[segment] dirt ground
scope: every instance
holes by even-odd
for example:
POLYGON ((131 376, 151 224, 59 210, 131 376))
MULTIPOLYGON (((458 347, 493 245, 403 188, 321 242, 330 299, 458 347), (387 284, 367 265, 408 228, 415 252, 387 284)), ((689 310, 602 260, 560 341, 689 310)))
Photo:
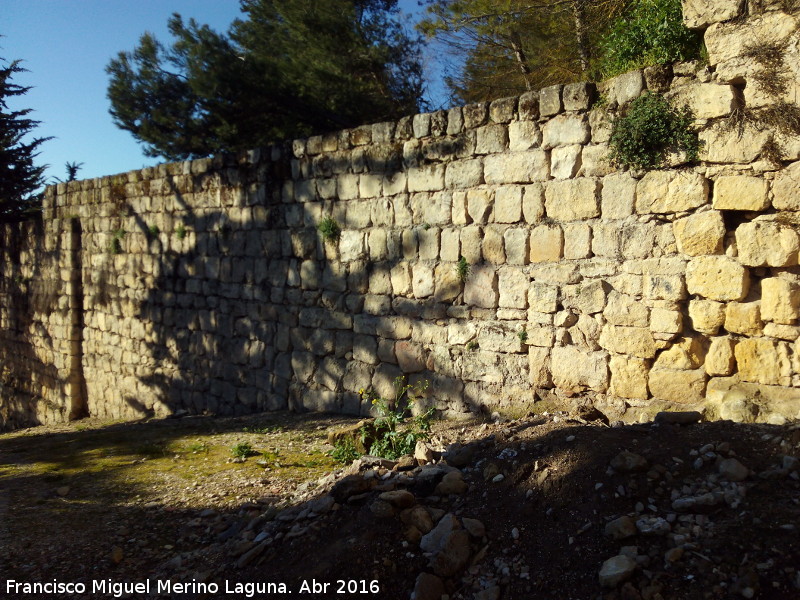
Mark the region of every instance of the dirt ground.
POLYGON ((446 514, 477 520, 484 529, 470 537, 468 562, 454 574, 438 578, 443 588, 417 586, 417 600, 436 598, 489 600, 558 599, 656 600, 706 598, 800 598, 800 470, 800 427, 715 422, 678 425, 671 423, 610 426, 561 413, 533 415, 515 421, 436 422, 430 448, 461 473, 467 491, 444 494, 441 487, 423 487, 423 473, 407 460, 398 465, 357 463, 346 469, 328 456, 327 431, 355 421, 331 415, 274 413, 240 418, 193 417, 138 423, 79 422, 57 427, 37 427, 0 436, 0 598, 276 598, 299 594, 305 598, 411 598, 421 574, 432 574, 432 563, 401 513, 378 511, 380 492, 407 488, 435 521, 446 514), (600 573, 608 559, 628 555, 632 569, 617 582, 601 584, 600 573), (346 476, 374 481, 371 486, 336 503, 328 494, 346 476), (627 534, 611 532, 620 517, 629 517, 627 534), (234 461, 232 448, 238 446, 253 453, 241 462, 234 461), (634 455, 645 462, 627 464, 619 458, 634 455), (32 584, 52 584, 35 592, 32 584))

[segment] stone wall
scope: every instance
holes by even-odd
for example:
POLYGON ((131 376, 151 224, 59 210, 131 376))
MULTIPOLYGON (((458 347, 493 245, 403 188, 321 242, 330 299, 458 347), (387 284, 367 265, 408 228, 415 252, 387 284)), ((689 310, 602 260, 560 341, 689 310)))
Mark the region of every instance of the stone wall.
POLYGON ((710 65, 685 64, 628 73, 598 86, 573 84, 363 127, 230 156, 179 163, 48 188, 41 232, 6 226, 2 240, 2 417, 6 425, 64 419, 71 413, 121 419, 186 411, 231 414, 286 408, 368 413, 358 390, 371 387, 389 396, 395 376, 430 381, 430 397, 447 416, 500 408, 520 412, 541 396, 564 398, 586 390, 602 411, 631 418, 665 407, 704 407, 717 416, 777 421, 800 416, 800 235, 800 137, 774 125, 775 114, 797 106, 798 20, 766 2, 746 8, 740 1, 684 1, 687 24, 705 29, 710 65), (693 109, 703 144, 699 163, 687 164, 675 154, 668 169, 646 172, 620 171, 607 162, 610 123, 615 110, 649 88, 693 109), (784 58, 780 96, 764 94, 764 70, 747 39, 779 47, 784 58), (342 227, 340 237, 326 240, 316 227, 327 217, 342 227), (461 256, 470 266, 465 280, 458 275, 461 256))

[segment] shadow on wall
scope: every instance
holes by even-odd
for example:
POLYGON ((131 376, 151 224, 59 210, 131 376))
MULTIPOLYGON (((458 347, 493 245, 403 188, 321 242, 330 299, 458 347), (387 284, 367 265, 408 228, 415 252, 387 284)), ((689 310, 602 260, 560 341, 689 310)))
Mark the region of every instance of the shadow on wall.
MULTIPOLYGON (((412 274, 403 256, 415 256, 426 226, 414 227, 410 236, 393 225, 394 203, 408 201, 406 194, 359 203, 355 216, 353 202, 338 201, 334 192, 329 200, 304 202, 284 197, 284 186, 291 185, 292 165, 285 151, 281 161, 237 161, 234 156, 190 163, 201 171, 190 175, 165 175, 162 190, 148 189, 152 211, 142 210, 143 201, 125 200, 122 212, 134 220, 139 242, 127 235, 121 241, 119 254, 106 253, 101 268, 90 273, 94 312, 117 312, 123 329, 126 307, 118 308, 120 297, 135 298, 130 320, 130 355, 123 349, 111 370, 126 404, 126 416, 162 416, 180 411, 233 415, 266 410, 319 410, 367 415, 372 405, 362 405, 360 390, 372 387, 383 397, 392 397, 394 378, 405 375, 413 382, 429 380, 431 400, 447 413, 479 413, 479 403, 464 399, 464 384, 456 377, 450 356, 424 355, 420 346, 411 342, 432 334, 430 320, 447 318, 449 309, 463 299, 464 283, 455 278, 444 298, 438 293, 420 301, 392 292, 391 280, 398 268, 411 296, 412 274), (354 256, 342 256, 339 240, 326 240, 316 228, 325 216, 332 217, 361 248, 354 256), (149 224, 160 213, 154 204, 160 192, 174 207, 158 229, 149 224), (382 237, 366 237, 364 227, 384 226, 382 237), (118 285, 130 268, 131 291, 118 285)), ((392 179, 403 167, 400 145, 385 160, 365 158, 369 173, 392 179)), ((349 160, 324 155, 314 168, 327 175, 364 170, 349 160)), ((103 415, 101 388, 92 386, 89 374, 90 413, 103 415)), ((440 152, 461 152, 458 139, 443 140, 440 152)), ((455 265, 442 266, 454 274, 455 265)))
POLYGON ((0 251, 3 257, 3 268, 0 274, 0 295, 3 299, 2 312, 4 341, 0 353, 0 429, 13 429, 18 427, 65 420, 69 412, 69 371, 66 332, 70 314, 59 265, 64 239, 57 231, 51 237, 52 248, 47 247, 45 227, 40 218, 17 225, 6 227, 0 251))

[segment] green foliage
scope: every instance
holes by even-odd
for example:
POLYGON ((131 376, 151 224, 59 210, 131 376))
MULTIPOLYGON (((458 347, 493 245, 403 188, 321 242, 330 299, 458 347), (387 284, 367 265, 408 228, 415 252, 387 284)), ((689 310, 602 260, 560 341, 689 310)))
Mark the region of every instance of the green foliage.
POLYGON ((325 216, 320 222, 317 228, 324 240, 333 242, 339 240, 341 233, 341 229, 336 220, 329 216, 325 216))
MULTIPOLYGON (((20 61, 13 61, 7 65, 0 65, 0 221, 16 221, 35 214, 40 208, 41 200, 35 193, 43 184, 44 166, 35 166, 34 160, 38 155, 39 145, 52 138, 34 138, 27 142, 23 141, 40 122, 27 118, 33 109, 11 110, 8 106, 8 99, 25 94, 30 88, 12 83, 11 78, 16 74, 26 72, 20 65, 20 61)), ((6 61, 0 57, 0 62, 6 61)))
POLYGON ((461 256, 458 261, 456 265, 456 274, 459 281, 463 283, 467 281, 470 273, 470 266, 465 257, 461 256))
POLYGON ((517 336, 521 343, 523 344, 527 343, 528 338, 528 334, 526 330, 524 329, 523 329, 518 332, 517 331, 517 336))
POLYGON ((122 245, 122 240, 125 235, 125 230, 120 228, 113 232, 110 247, 110 252, 113 254, 120 254, 123 252, 122 245))
POLYGON ((146 32, 133 51, 120 53, 106 68, 110 78, 108 93, 114 122, 144 144, 145 154, 175 160, 254 148, 280 140, 391 119, 418 111, 422 93, 419 42, 408 34, 400 18, 396 0, 240 0, 243 18, 234 22, 225 34, 191 20, 186 22, 176 13, 167 24, 173 41, 167 47, 146 32))
POLYGON ((602 77, 611 77, 629 70, 654 65, 700 58, 702 43, 701 35, 686 28, 683 23, 682 17, 681 0, 634 0, 622 16, 615 21, 600 43, 602 54, 598 67, 602 77))
MULTIPOLYGON (((427 0, 427 15, 417 27, 427 36, 448 47, 454 59, 447 66, 445 80, 451 92, 454 103, 461 104, 514 95, 551 85, 584 80, 592 58, 596 55, 599 37, 626 4, 626 0, 479 0, 427 0)), ((448 53, 442 52, 439 58, 447 61, 448 53)))
POLYGON ((624 115, 614 120, 610 140, 612 161, 626 167, 648 169, 656 168, 662 165, 669 150, 685 151, 688 162, 698 159, 699 142, 696 133, 692 131, 692 116, 688 108, 678 109, 673 107, 660 95, 648 92, 633 101, 627 109, 624 115))
POLYGON ((147 233, 150 238, 157 238, 160 233, 160 229, 157 225, 153 225, 148 228, 147 233))
POLYGON ((356 449, 355 443, 353 439, 348 437, 344 437, 336 441, 334 445, 334 449, 329 452, 330 456, 339 463, 347 466, 360 457, 360 453, 356 449))
POLYGON ((183 240, 186 236, 187 235, 187 231, 186 227, 182 224, 179 224, 176 229, 175 232, 176 235, 179 240, 183 240))
POLYGON ((255 452, 250 444, 245 442, 240 442, 231 447, 231 455, 236 459, 243 460, 250 456, 254 455, 255 452))
POLYGON ((369 454, 393 460, 407 454, 413 454, 417 442, 429 439, 432 418, 436 409, 430 408, 409 418, 413 413, 413 406, 425 393, 429 385, 427 381, 421 382, 413 386, 406 384, 404 377, 399 377, 394 380, 395 400, 391 401, 380 397, 372 390, 361 390, 362 399, 372 402, 378 413, 374 426, 377 438, 369 448, 369 454))
POLYGON ((479 344, 475 341, 470 341, 465 346, 468 351, 473 351, 477 349, 479 344))

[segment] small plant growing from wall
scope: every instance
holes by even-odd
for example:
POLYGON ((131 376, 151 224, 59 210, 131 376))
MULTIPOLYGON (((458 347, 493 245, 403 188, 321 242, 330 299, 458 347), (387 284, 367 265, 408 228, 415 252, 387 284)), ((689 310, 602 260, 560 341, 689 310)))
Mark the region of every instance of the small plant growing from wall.
POLYGON ((463 283, 467 281, 470 273, 470 266, 467 261, 465 257, 461 256, 455 267, 457 277, 459 281, 463 283))
POLYGON ((524 328, 517 332, 517 336, 520 341, 522 344, 526 344, 528 339, 528 334, 527 332, 524 328))
POLYGON ((610 139, 611 151, 611 159, 617 164, 628 168, 653 169, 662 166, 669 151, 685 151, 688 162, 696 161, 699 149, 697 134, 691 128, 693 117, 687 108, 679 109, 672 107, 664 97, 658 94, 648 92, 633 101, 622 116, 614 120, 610 139))
POLYGON ((110 252, 113 254, 120 254, 123 252, 122 245, 122 240, 124 237, 125 233, 124 229, 119 229, 115 230, 112 236, 110 247, 110 252))
POLYGON ((341 234, 341 229, 336 220, 329 216, 325 216, 320 222, 317 227, 318 230, 325 241, 332 242, 338 241, 341 234))
POLYGON ((179 224, 175 230, 175 234, 179 240, 183 240, 186 236, 187 235, 187 231, 186 227, 182 224, 179 224))
POLYGON ((160 229, 157 225, 153 225, 148 228, 148 229, 147 233, 150 238, 153 239, 157 238, 160 233, 160 229))

